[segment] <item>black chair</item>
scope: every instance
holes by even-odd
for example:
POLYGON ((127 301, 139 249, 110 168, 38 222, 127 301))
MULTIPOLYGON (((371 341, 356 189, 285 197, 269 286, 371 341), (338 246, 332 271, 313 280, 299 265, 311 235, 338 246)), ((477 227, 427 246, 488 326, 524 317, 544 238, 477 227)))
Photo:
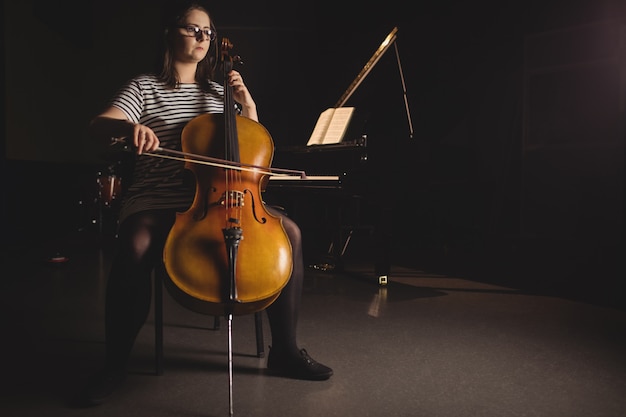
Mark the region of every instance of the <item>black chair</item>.
MULTIPOLYGON (((155 370, 157 375, 163 375, 163 289, 164 285, 163 280, 164 268, 153 272, 154 282, 154 312, 155 334, 155 370)), ((265 357, 263 328, 262 311, 254 312, 256 341, 257 347, 257 357, 261 358, 265 357)), ((220 327, 220 316, 214 316, 213 323, 213 330, 218 330, 220 327)))

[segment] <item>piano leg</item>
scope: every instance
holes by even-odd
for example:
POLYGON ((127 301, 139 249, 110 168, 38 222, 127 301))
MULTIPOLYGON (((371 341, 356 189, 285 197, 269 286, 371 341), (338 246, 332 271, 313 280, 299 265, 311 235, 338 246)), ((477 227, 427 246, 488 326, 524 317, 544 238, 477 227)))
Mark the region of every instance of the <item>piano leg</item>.
POLYGON ((378 278, 378 284, 382 286, 387 285, 391 269, 390 248, 393 242, 391 218, 393 218, 393 210, 388 206, 383 207, 377 206, 374 211, 374 221, 375 273, 378 278))
POLYGON ((391 268, 390 249, 392 242, 392 226, 391 222, 392 216, 392 210, 388 207, 382 207, 376 204, 371 207, 372 211, 369 216, 370 224, 362 224, 361 197, 353 197, 336 206, 338 207, 333 222, 335 231, 332 237, 326 254, 322 261, 309 266, 315 269, 326 271, 339 270, 343 269, 343 259, 356 230, 367 230, 373 241, 374 274, 378 285, 387 286, 391 268), (349 217, 347 223, 345 217, 349 217))
POLYGON ((327 252, 323 257, 321 261, 309 266, 315 269, 326 271, 339 270, 343 270, 343 260, 353 236, 355 229, 372 228, 369 226, 364 226, 360 224, 360 202, 358 198, 351 198, 345 201, 341 201, 336 204, 334 209, 330 210, 329 217, 327 221, 330 226, 330 242, 328 246, 327 252), (350 221, 346 223, 345 218, 346 212, 350 221))
MULTIPOLYGON (((366 228, 370 230, 370 234, 373 234, 374 242, 374 270, 378 285, 383 286, 387 285, 391 267, 389 248, 391 241, 391 237, 387 231, 379 223, 376 227, 368 226, 358 226, 361 228, 366 228)), ((317 269, 331 270, 337 268, 342 268, 341 261, 354 234, 354 227, 347 228, 347 233, 344 238, 343 232, 344 226, 340 226, 337 242, 334 240, 330 243, 327 255, 330 263, 318 264, 317 269), (340 244, 341 250, 338 254, 334 248, 340 244)))

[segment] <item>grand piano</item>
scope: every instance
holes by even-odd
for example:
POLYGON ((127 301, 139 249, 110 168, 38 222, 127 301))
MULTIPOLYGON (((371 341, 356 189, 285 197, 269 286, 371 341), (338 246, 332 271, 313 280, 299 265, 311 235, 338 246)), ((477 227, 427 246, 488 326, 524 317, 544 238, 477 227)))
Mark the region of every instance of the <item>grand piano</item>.
MULTIPOLYGON (((323 270, 343 269, 343 260, 352 239, 360 235, 370 244, 366 250, 374 255, 374 274, 380 285, 386 285, 390 267, 390 249, 392 237, 390 220, 392 207, 388 204, 389 184, 404 174, 401 167, 393 167, 377 139, 370 140, 366 121, 368 114, 356 112, 342 141, 338 143, 319 145, 276 147, 273 166, 288 167, 297 167, 307 175, 278 175, 269 177, 263 197, 270 204, 277 203, 285 208, 289 215, 301 225, 304 237, 305 262, 312 268, 323 270)), ((343 106, 390 46, 395 45, 398 28, 393 28, 336 104, 335 109, 343 106)), ((410 139, 413 130, 397 47, 396 55, 401 78, 410 139)), ((383 146, 388 150, 394 151, 398 148, 397 144, 383 146)))

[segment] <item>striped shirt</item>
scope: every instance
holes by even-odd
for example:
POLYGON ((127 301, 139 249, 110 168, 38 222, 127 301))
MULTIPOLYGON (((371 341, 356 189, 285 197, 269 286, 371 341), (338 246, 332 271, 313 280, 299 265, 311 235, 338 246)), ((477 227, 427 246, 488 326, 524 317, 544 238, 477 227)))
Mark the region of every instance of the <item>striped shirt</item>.
MULTIPOLYGON (((181 150, 181 133, 186 124, 196 116, 206 113, 223 113, 224 105, 223 86, 212 81, 213 91, 209 93, 203 92, 197 84, 180 84, 178 88, 172 89, 168 88, 153 75, 141 75, 132 79, 117 92, 110 104, 124 112, 130 121, 150 127, 159 139, 161 148, 181 150)), ((132 214, 149 209, 175 209, 185 211, 193 201, 194 191, 192 184, 184 183, 184 162, 145 155, 136 156, 131 182, 122 200, 119 216, 119 223, 132 214)))

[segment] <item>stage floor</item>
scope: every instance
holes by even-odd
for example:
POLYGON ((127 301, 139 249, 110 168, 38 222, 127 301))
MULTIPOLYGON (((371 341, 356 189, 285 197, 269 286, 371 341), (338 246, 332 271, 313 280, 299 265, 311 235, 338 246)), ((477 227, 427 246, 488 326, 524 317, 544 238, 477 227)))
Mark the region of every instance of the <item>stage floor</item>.
MULTIPOLYGON (((320 382, 291 380, 265 374, 265 358, 256 357, 253 316, 236 316, 233 321, 233 408, 235 416, 417 416, 440 417, 481 416, 617 417, 626 414, 626 311, 586 301, 485 282, 479 279, 428 271, 406 262, 392 264, 388 285, 379 285, 367 257, 348 258, 342 270, 324 271, 307 268, 299 328, 299 344, 317 360, 335 369, 332 379, 320 382)), ((229 416, 229 395, 227 325, 212 331, 213 318, 189 311, 164 294, 164 375, 156 376, 154 365, 154 322, 152 313, 136 342, 131 362, 131 372, 123 388, 105 404, 88 410, 74 408, 72 400, 88 376, 100 366, 104 351, 103 312, 105 283, 110 259, 110 240, 81 234, 58 246, 66 262, 50 262, 51 247, 28 251, 18 248, 5 248, 2 284, 3 371, 0 414, 7 416, 67 417, 76 416, 229 416)), ((271 344, 269 326, 264 315, 265 344, 271 344)))

